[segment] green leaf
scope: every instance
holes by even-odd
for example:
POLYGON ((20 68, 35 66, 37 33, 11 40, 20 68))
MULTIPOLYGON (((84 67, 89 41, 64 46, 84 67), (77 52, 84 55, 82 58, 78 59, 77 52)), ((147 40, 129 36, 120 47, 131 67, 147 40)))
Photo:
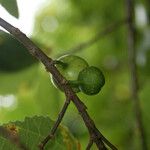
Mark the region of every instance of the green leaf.
MULTIPOLYGON (((2 126, 4 127, 14 135, 15 134, 24 145, 31 150, 38 150, 38 144, 47 136, 50 131, 51 128, 54 123, 54 121, 53 121, 47 117, 37 116, 33 116, 35 117, 29 118, 28 117, 22 122, 18 121, 9 123, 2 126)), ((69 132, 66 127, 60 126, 59 127, 54 137, 51 141, 49 141, 45 148, 45 150, 51 149, 52 150, 79 150, 80 147, 78 142, 69 132)), ((1 142, 0 150, 4 150, 3 149, 5 146, 5 150, 18 150, 18 149, 15 144, 11 143, 4 135, 0 135, 0 144, 1 142)))
POLYGON ((19 17, 18 7, 17 4, 16 0, 0 0, 0 3, 9 13, 17 18, 19 17))
POLYGON ((9 34, 2 31, 0 31, 0 71, 9 72, 13 72, 25 69, 26 68, 27 68, 33 64, 37 62, 37 61, 34 57, 30 55, 26 48, 18 41, 15 39, 9 34))

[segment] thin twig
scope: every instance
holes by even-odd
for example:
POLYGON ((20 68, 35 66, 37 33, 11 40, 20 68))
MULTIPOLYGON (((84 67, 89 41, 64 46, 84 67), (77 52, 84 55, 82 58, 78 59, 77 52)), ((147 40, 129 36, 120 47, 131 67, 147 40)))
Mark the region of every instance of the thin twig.
POLYGON ((101 132, 97 129, 93 121, 90 117, 86 110, 86 107, 82 101, 79 101, 81 100, 77 97, 74 97, 74 95, 72 100, 73 102, 76 106, 79 112, 82 117, 87 128, 89 132, 89 133, 93 139, 93 140, 96 144, 99 149, 102 150, 106 150, 106 147, 102 145, 104 145, 103 141, 104 143, 105 141, 105 145, 106 143, 112 150, 116 150, 118 149, 105 138, 104 137, 101 132))
POLYGON ((97 33, 95 36, 88 40, 79 44, 72 48, 69 49, 64 53, 60 55, 75 53, 80 51, 89 47, 100 40, 101 39, 105 36, 109 34, 118 29, 120 28, 118 27, 122 27, 121 26, 126 24, 128 19, 127 18, 120 20, 110 25, 103 30, 97 33))
POLYGON ((91 137, 89 140, 88 146, 87 144, 86 150, 90 150, 93 144, 93 139, 91 137))
MULTIPOLYGON (((89 132, 90 136, 94 137, 93 138, 93 140, 96 144, 98 149, 101 150, 106 150, 106 146, 105 146, 101 137, 102 134, 98 134, 101 132, 96 128, 95 124, 89 115, 86 110, 86 106, 85 105, 78 97, 73 91, 67 83, 67 81, 60 73, 55 66, 52 59, 50 58, 39 48, 23 33, 18 29, 13 26, 1 18, 0 19, 0 26, 1 26, 9 32, 19 41, 24 45, 33 56, 43 63, 47 71, 49 71, 60 85, 61 88, 65 91, 66 95, 66 99, 70 99, 74 103, 80 114, 89 132)), ((115 150, 117 149, 116 147, 115 150)), ((112 150, 114 150, 113 148, 112 150)))
POLYGON ((138 86, 138 77, 136 67, 137 69, 136 62, 136 54, 135 43, 136 45, 135 38, 135 32, 136 32, 134 24, 134 1, 132 0, 126 0, 127 11, 127 15, 129 19, 128 22, 128 51, 129 63, 131 78, 131 85, 132 97, 134 105, 134 109, 135 113, 137 126, 140 134, 141 143, 142 147, 143 150, 148 150, 146 137, 142 120, 142 114, 138 92, 139 87, 138 86))
MULTIPOLYGON (((97 132, 99 136, 104 142, 105 144, 109 146, 112 150, 117 150, 117 148, 110 142, 98 131, 97 132)), ((98 129, 97 128, 97 130, 98 130, 98 129)))
POLYGON ((0 135, 4 137, 14 144, 21 150, 30 150, 24 145, 26 144, 23 144, 20 140, 19 135, 16 134, 18 133, 14 134, 10 132, 12 131, 9 131, 3 127, 0 127, 0 135))
POLYGON ((44 139, 39 145, 40 150, 43 150, 45 146, 48 142, 50 140, 53 138, 56 131, 61 122, 68 107, 70 103, 70 99, 68 99, 64 102, 66 103, 64 104, 62 109, 59 114, 57 119, 52 128, 48 136, 44 138, 44 139))

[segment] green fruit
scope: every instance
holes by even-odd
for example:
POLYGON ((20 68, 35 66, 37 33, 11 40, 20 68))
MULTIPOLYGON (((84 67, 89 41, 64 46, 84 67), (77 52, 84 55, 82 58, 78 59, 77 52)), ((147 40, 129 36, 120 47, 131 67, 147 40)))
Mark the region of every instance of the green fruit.
POLYGON ((98 93, 99 93, 99 92, 105 83, 105 78, 103 74, 100 70, 100 69, 96 67, 91 66, 89 67, 88 67, 82 70, 79 74, 78 78, 78 82, 80 82, 80 86, 79 87, 82 92, 88 95, 94 95, 98 93))
MULTIPOLYGON (((83 70, 84 68, 88 67, 88 63, 82 58, 78 56, 72 55, 65 55, 61 57, 56 60, 56 67, 59 71, 68 81, 71 87, 73 88, 74 92, 79 92, 80 90, 78 86, 78 83, 76 82, 78 78, 79 72, 83 70)), ((58 85, 58 84, 52 76, 52 81, 56 87, 57 87, 61 90, 62 90, 58 85)))

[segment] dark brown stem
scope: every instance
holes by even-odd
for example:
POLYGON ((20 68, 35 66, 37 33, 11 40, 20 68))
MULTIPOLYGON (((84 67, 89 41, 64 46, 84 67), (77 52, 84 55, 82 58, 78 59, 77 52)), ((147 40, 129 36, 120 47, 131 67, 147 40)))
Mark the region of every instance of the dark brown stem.
POLYGON ((44 139, 39 145, 40 150, 43 150, 45 146, 48 142, 50 140, 53 138, 55 133, 63 118, 68 107, 70 103, 70 99, 68 99, 64 102, 66 103, 64 104, 62 109, 59 114, 57 119, 52 128, 48 136, 44 138, 44 139))
POLYGON ((125 18, 125 19, 120 20, 110 25, 100 32, 98 32, 95 36, 88 40, 79 44, 76 46, 66 51, 65 53, 61 54, 62 55, 71 53, 75 53, 87 48, 94 44, 96 42, 103 38, 105 36, 109 34, 118 29, 120 28, 118 27, 122 27, 121 26, 126 24, 128 19, 125 18))
POLYGON ((138 79, 136 61, 136 54, 135 43, 136 45, 135 36, 135 31, 136 33, 134 22, 134 1, 132 0, 126 0, 127 11, 128 23, 128 51, 129 63, 131 78, 131 85, 132 97, 134 105, 134 109, 136 118, 136 122, 140 135, 141 142, 142 148, 143 150, 147 150, 148 149, 147 146, 146 136, 145 133, 142 118, 142 114, 138 92, 139 87, 138 86, 138 79))
MULTIPOLYGON (((67 81, 60 73, 55 66, 53 60, 50 58, 39 48, 23 33, 18 29, 13 26, 1 18, 0 19, 0 26, 1 26, 9 32, 19 41, 24 45, 33 56, 43 63, 47 71, 51 73, 56 80, 60 85, 61 88, 65 91, 66 95, 66 99, 68 99, 72 100, 79 112, 85 124, 88 129, 91 138, 92 136, 93 138, 93 140, 96 144, 98 149, 101 150, 106 150, 106 147, 103 142, 103 139, 104 135, 102 138, 100 131, 96 128, 95 124, 89 115, 86 110, 86 106, 84 104, 73 91, 67 83, 67 81)), ((111 149, 115 150, 118 148, 113 149, 114 145, 111 149)))
MULTIPOLYGON (((86 110, 86 107, 78 97, 74 97, 73 95, 71 96, 75 98, 73 99, 72 100, 75 105, 76 105, 79 112, 83 119, 85 124, 89 131, 89 134, 93 136, 90 137, 92 137, 94 142, 95 142, 98 148, 99 145, 99 147, 103 145, 103 143, 98 142, 101 141, 102 141, 107 145, 113 150, 117 150, 117 148, 106 139, 102 134, 96 127, 93 121, 90 117, 86 110)), ((102 150, 105 149, 106 149, 106 147, 102 149, 101 147, 102 150)))
POLYGON ((17 146, 20 150, 30 150, 24 145, 26 144, 23 144, 20 140, 19 136, 17 134, 13 134, 9 131, 3 127, 0 127, 0 135, 6 138, 11 142, 17 146))

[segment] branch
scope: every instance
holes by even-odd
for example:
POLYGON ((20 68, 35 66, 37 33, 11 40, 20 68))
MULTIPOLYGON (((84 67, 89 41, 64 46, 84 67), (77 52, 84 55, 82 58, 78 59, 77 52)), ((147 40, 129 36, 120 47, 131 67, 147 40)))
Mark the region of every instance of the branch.
MULTIPOLYGON (((103 142, 103 137, 99 130, 96 128, 95 124, 89 115, 86 110, 86 106, 84 104, 73 91, 67 83, 67 81, 59 72, 55 66, 53 60, 50 58, 39 48, 23 33, 18 29, 13 26, 1 18, 0 19, 0 26, 1 26, 9 32, 19 41, 24 45, 33 56, 43 63, 47 71, 51 73, 56 80, 60 85, 63 90, 65 91, 66 95, 66 99, 70 99, 74 103, 80 114, 89 132, 91 138, 92 136, 93 140, 96 144, 98 149, 101 150, 106 150, 106 146, 105 145, 103 142)), ((116 146, 111 147, 112 150, 116 150, 118 149, 114 147, 116 146)), ((109 141, 110 145, 113 145, 110 143, 109 141)))
POLYGON ((54 124, 48 136, 44 138, 44 139, 39 145, 40 150, 43 150, 48 141, 53 138, 54 135, 57 129, 61 122, 68 107, 70 103, 70 99, 67 99, 65 102, 64 106, 63 107, 58 116, 57 120, 54 124))
POLYGON ((26 146, 21 142, 18 135, 16 134, 14 134, 9 131, 3 127, 0 127, 0 135, 3 136, 18 147, 20 150, 28 150, 26 146))
POLYGON ((142 113, 140 105, 140 102, 138 94, 138 88, 139 90, 138 83, 138 77, 137 72, 136 59, 135 38, 135 32, 136 32, 134 24, 134 4, 133 0, 126 0, 126 5, 127 9, 126 11, 128 19, 129 17, 128 24, 128 49, 129 65, 131 77, 131 87, 132 97, 134 104, 134 108, 136 119, 137 126, 140 134, 140 138, 143 150, 148 150, 147 144, 146 137, 142 120, 142 113))
POLYGON ((88 40, 79 44, 76 46, 68 50, 63 54, 60 55, 68 54, 69 52, 69 54, 78 52, 89 47, 95 43, 96 42, 97 42, 105 36, 111 33, 116 30, 123 25, 124 25, 126 24, 128 19, 125 18, 125 19, 120 20, 110 25, 100 32, 95 35, 95 36, 88 40))

